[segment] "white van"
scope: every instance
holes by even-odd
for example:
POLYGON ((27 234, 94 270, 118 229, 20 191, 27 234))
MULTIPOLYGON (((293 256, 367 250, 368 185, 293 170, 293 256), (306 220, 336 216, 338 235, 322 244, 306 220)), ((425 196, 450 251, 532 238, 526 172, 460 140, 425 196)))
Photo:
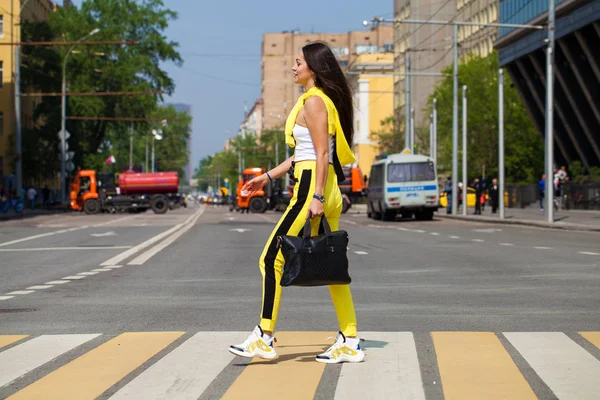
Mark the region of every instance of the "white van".
POLYGON ((368 181, 367 209, 369 218, 388 220, 393 220, 399 213, 405 218, 410 218, 414 215, 417 220, 431 220, 439 205, 438 185, 436 167, 433 159, 427 156, 410 154, 410 150, 406 150, 402 153, 389 155, 375 162, 371 169, 371 175, 368 181))

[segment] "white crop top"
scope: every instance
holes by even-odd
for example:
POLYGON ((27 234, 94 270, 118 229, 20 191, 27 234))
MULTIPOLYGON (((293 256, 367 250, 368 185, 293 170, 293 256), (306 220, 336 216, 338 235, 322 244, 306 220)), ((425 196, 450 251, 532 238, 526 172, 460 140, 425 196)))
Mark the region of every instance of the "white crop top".
MULTIPOLYGON (((295 124, 292 132, 295 140, 295 150, 294 161, 297 162, 309 160, 316 161, 316 151, 308 128, 295 124)), ((334 136, 329 135, 329 162, 333 163, 334 136)))

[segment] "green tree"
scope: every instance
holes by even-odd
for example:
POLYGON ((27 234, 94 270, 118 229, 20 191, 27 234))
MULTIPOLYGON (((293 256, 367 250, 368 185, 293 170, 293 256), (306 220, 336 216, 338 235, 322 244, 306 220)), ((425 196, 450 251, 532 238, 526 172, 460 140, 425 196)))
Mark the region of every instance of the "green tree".
POLYGON ((380 153, 389 154, 397 153, 401 152, 404 148, 405 141, 404 137, 404 133, 400 131, 398 125, 394 116, 390 116, 381 121, 379 129, 371 132, 371 138, 376 142, 380 149, 380 153))
MULTIPOLYGON (((486 176, 497 176, 498 134, 498 56, 495 52, 484 58, 473 57, 459 66, 459 86, 467 85, 468 109, 468 169, 470 173, 469 179, 482 175, 484 168, 486 176)), ((506 180, 514 182, 537 182, 544 165, 543 140, 526 111, 524 105, 512 83, 510 77, 505 72, 504 95, 504 121, 506 180)), ((450 171, 452 152, 452 99, 453 85, 452 70, 450 66, 443 71, 449 75, 437 85, 429 99, 428 112, 431 112, 432 99, 436 98, 438 103, 438 165, 441 170, 450 171)))
MULTIPOLYGON (((176 13, 166 8, 162 0, 146 0, 142 2, 127 0, 84 0, 79 8, 72 6, 60 8, 56 13, 52 13, 47 23, 26 24, 24 28, 24 40, 76 41, 98 27, 101 31, 89 40, 100 41, 136 41, 130 45, 79 45, 69 57, 66 70, 66 76, 69 92, 141 92, 164 91, 170 94, 174 91, 174 82, 160 66, 165 60, 180 64, 182 60, 177 50, 178 44, 167 39, 164 34, 169 22, 177 17, 176 13)), ((139 95, 135 96, 70 96, 67 100, 67 116, 106 117, 145 117, 154 113, 162 95, 139 95)), ((60 97, 44 97, 35 110, 34 119, 37 123, 36 129, 24 132, 24 136, 39 138, 37 142, 32 140, 24 150, 24 165, 35 164, 34 154, 58 168, 57 133, 60 129, 60 97), (48 146, 39 146, 46 154, 34 151, 41 141, 48 146)), ((75 164, 87 168, 83 161, 96 160, 99 156, 95 154, 106 146, 106 139, 114 141, 117 133, 128 137, 130 123, 102 120, 67 120, 67 130, 72 134, 69 144, 70 149, 76 152, 75 164)), ((63 62, 70 46, 48 48, 24 46, 23 90, 33 88, 49 92, 59 92, 61 88, 63 62)), ((151 124, 136 123, 135 132, 148 132, 151 124)))

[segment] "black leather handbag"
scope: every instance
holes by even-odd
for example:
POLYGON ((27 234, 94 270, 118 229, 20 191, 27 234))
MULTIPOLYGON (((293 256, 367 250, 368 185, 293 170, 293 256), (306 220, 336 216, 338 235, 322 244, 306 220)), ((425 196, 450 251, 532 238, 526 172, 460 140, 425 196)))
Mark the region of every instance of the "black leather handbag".
POLYGON ((347 247, 349 241, 347 232, 342 230, 332 232, 324 215, 321 220, 325 233, 315 237, 311 237, 311 229, 310 218, 306 223, 303 230, 303 237, 282 235, 277 237, 277 247, 281 249, 285 262, 283 269, 283 274, 280 282, 281 286, 315 286, 349 284, 351 280, 348 271, 347 247))

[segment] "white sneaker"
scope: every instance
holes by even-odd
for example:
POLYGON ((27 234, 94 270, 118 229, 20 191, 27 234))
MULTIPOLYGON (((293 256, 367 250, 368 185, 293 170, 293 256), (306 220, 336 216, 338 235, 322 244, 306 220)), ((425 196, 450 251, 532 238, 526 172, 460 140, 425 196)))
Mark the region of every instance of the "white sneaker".
POLYGON ((264 339, 264 334, 262 329, 258 324, 257 326, 244 342, 240 344, 230 346, 228 351, 238 356, 252 358, 256 356, 266 359, 274 359, 277 355, 273 346, 274 336, 267 340, 264 339))
POLYGON ((345 337, 342 332, 339 332, 337 336, 336 341, 328 350, 316 357, 316 361, 324 363, 332 363, 352 362, 357 363, 363 361, 365 354, 361 349, 358 339, 356 346, 350 346, 347 342, 345 337))

